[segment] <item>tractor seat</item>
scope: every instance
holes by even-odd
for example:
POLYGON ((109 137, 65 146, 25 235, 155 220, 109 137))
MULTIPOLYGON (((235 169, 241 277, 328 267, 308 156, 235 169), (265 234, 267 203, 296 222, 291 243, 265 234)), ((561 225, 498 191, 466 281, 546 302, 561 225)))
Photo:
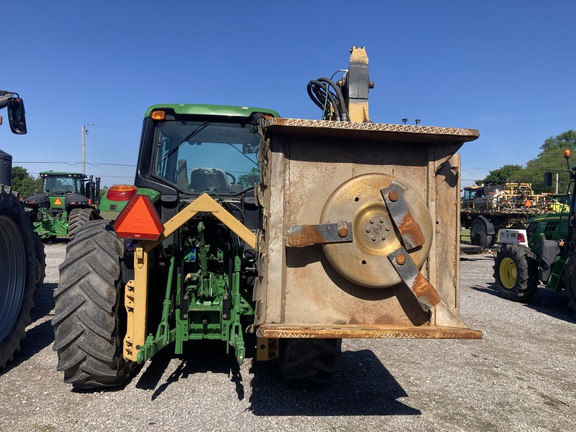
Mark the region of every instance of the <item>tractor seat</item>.
POLYGON ((222 170, 217 168, 197 168, 192 170, 191 175, 191 180, 189 186, 189 190, 197 192, 209 191, 213 192, 230 193, 231 187, 227 179, 226 173, 222 170))

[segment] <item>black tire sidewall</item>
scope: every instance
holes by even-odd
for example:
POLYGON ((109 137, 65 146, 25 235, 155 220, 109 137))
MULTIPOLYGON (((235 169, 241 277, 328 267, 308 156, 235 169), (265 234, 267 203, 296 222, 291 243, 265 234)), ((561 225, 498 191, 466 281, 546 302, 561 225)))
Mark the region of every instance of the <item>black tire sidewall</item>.
POLYGON ((32 227, 28 217, 25 213, 22 205, 14 195, 0 191, 0 214, 9 218, 14 222, 19 232, 24 245, 26 267, 21 271, 25 272, 25 279, 24 294, 21 301, 20 310, 11 331, 5 339, 0 342, 0 369, 3 369, 10 360, 12 360, 14 353, 20 349, 20 342, 25 336, 25 331, 26 327, 30 322, 30 312, 34 305, 34 295, 37 290, 36 251, 34 245, 32 227))

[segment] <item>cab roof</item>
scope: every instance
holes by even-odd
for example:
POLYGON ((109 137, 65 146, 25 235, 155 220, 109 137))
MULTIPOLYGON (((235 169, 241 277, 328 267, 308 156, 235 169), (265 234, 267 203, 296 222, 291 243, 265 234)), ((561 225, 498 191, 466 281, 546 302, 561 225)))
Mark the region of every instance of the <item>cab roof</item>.
POLYGON ((274 117, 281 117, 276 111, 270 109, 242 106, 216 105, 202 104, 156 104, 148 108, 144 117, 149 117, 154 110, 169 109, 178 114, 201 115, 213 115, 233 117, 249 117, 255 113, 263 113, 272 115, 274 117))

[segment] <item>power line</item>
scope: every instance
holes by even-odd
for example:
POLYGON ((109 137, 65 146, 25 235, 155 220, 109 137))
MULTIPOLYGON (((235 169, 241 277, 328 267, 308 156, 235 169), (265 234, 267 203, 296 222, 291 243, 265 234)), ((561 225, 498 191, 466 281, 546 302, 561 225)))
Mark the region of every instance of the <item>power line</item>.
MULTIPOLYGON (((134 176, 123 176, 109 175, 103 174, 105 175, 99 175, 96 177, 108 178, 112 178, 129 179, 133 180, 134 178, 134 176)), ((37 176, 41 173, 37 172, 28 172, 29 175, 33 176, 37 176)))
MULTIPOLYGON (((14 164, 64 164, 72 166, 81 164, 83 162, 67 162, 63 161, 59 162, 55 161, 44 161, 46 162, 38 161, 15 161, 14 164)), ((93 163, 85 162, 87 165, 96 166, 116 166, 133 167, 137 166, 133 164, 120 164, 116 163, 96 162, 93 163)))
POLYGON ((136 165, 128 164, 107 163, 90 163, 86 162, 86 164, 93 166, 100 166, 104 165, 109 166, 117 166, 132 167, 136 167, 136 165))

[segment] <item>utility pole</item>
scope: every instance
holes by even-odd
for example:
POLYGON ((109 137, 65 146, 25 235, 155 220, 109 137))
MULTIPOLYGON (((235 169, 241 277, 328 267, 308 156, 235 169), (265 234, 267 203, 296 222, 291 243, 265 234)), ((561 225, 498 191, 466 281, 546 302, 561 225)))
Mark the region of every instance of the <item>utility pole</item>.
POLYGON ((86 126, 84 123, 82 126, 82 174, 85 174, 85 142, 86 126))
POLYGON ((85 174, 85 136, 88 132, 87 126, 96 126, 93 124, 83 124, 82 127, 82 174, 85 174))

